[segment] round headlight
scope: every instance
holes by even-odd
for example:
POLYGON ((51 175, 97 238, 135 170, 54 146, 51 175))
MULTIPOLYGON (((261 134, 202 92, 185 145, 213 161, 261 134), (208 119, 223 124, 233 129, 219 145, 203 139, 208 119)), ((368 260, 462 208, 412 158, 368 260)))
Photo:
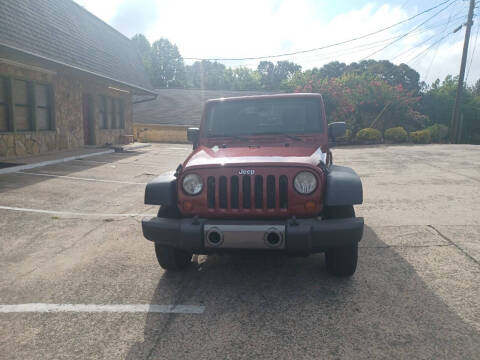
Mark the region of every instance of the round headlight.
POLYGON ((203 186, 203 184, 202 180, 200 176, 196 174, 187 174, 183 179, 182 183, 183 189, 187 194, 191 195, 195 195, 199 194, 202 190, 203 186))
POLYGON ((306 195, 311 193, 316 189, 317 185, 317 180, 315 176, 310 172, 306 171, 302 171, 295 176, 294 181, 294 187, 298 193, 306 195))

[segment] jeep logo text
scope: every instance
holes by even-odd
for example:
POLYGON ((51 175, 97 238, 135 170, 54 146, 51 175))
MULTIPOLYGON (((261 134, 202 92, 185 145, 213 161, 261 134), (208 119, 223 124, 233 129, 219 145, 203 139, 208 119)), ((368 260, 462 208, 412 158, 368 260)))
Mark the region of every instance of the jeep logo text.
POLYGON ((240 175, 253 175, 255 174, 255 170, 253 169, 240 169, 238 173, 240 175))

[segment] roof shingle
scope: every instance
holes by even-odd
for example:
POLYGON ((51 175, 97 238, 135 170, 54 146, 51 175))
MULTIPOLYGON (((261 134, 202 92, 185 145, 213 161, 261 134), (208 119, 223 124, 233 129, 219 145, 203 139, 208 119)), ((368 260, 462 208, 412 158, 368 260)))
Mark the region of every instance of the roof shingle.
POLYGON ((102 76, 136 87, 144 89, 151 89, 151 85, 145 73, 140 58, 129 39, 99 19, 71 0, 1 0, 0 5, 0 45, 15 49, 102 76))
POLYGON ((154 124, 185 125, 199 126, 205 101, 210 99, 254 95, 264 95, 270 93, 258 91, 242 91, 220 90, 182 89, 155 89, 158 94, 156 100, 134 104, 133 113, 133 119, 135 123, 154 124))

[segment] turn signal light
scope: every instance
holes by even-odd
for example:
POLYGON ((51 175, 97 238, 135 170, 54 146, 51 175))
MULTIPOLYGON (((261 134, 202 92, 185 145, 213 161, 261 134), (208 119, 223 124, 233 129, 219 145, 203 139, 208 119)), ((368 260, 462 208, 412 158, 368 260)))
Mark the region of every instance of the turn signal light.
POLYGON ((184 210, 189 211, 190 211, 193 209, 193 205, 192 202, 188 201, 184 201, 183 204, 183 206, 184 210))
POLYGON ((315 205, 317 204, 313 201, 307 201, 304 206, 305 208, 305 210, 310 211, 315 211, 317 206, 315 205))

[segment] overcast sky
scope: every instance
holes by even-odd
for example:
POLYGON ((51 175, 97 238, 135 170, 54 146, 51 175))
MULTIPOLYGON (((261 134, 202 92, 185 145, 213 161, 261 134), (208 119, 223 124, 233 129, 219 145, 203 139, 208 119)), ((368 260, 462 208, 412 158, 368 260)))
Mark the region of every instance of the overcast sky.
MULTIPOLYGON (((286 53, 315 48, 350 39, 373 32, 409 18, 447 0, 379 0, 375 1, 361 0, 210 0, 195 1, 181 0, 76 0, 79 4, 127 36, 142 33, 152 42, 162 37, 166 38, 177 45, 183 57, 214 58, 228 58, 251 57, 286 53)), ((460 63, 465 27, 456 33, 445 36, 467 20, 468 0, 451 0, 436 9, 400 25, 360 40, 318 51, 272 59, 270 61, 289 60, 302 65, 303 69, 317 67, 334 60, 348 63, 366 58, 386 59, 398 64, 404 62, 416 69, 424 80, 430 83, 437 78, 443 79, 447 74, 458 74, 460 63), (411 31, 407 36, 396 38, 411 31)), ((480 76, 480 44, 476 47, 480 18, 476 17, 474 21, 467 65, 469 83, 476 81, 480 76)), ((221 61, 228 66, 245 65, 254 68, 258 61, 221 61)))

